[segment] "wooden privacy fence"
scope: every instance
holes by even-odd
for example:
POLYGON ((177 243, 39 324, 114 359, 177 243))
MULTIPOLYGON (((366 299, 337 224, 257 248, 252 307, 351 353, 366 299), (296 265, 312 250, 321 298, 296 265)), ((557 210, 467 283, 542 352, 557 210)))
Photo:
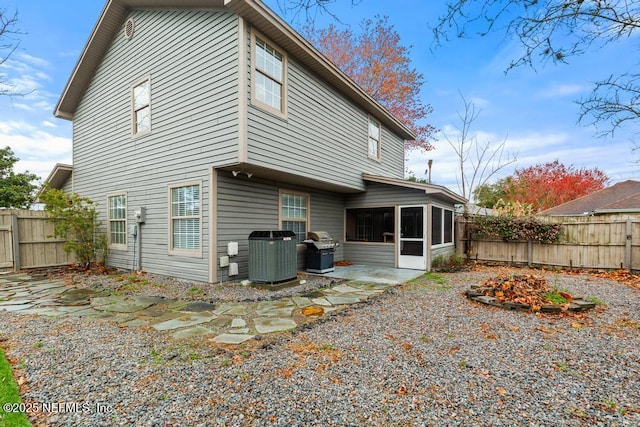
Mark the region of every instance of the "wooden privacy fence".
POLYGON ((71 264, 75 261, 72 254, 66 254, 62 248, 65 241, 53 237, 53 226, 47 219, 46 213, 42 211, 16 210, 0 210, 0 270, 17 270, 25 268, 36 268, 71 264))
POLYGON ((537 217, 539 220, 561 224, 562 229, 559 243, 547 244, 531 241, 509 241, 493 239, 476 239, 469 235, 469 225, 474 220, 461 218, 457 222, 457 249, 460 256, 468 254, 471 259, 533 265, 544 265, 596 269, 626 269, 632 271, 640 271, 640 216, 624 215, 602 215, 604 216, 574 217, 537 217))

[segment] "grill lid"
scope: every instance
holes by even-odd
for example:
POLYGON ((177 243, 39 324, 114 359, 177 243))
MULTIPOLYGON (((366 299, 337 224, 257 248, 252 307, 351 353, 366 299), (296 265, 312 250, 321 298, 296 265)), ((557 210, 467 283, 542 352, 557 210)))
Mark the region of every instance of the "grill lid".
POLYGON ((329 233, 325 231, 309 231, 308 234, 308 239, 310 239, 317 242, 331 242, 334 240, 333 239, 329 233))
POLYGON ((338 242, 334 241, 330 234, 325 231, 310 231, 306 234, 308 235, 308 239, 303 242, 310 247, 314 247, 319 250, 333 249, 338 246, 338 242))

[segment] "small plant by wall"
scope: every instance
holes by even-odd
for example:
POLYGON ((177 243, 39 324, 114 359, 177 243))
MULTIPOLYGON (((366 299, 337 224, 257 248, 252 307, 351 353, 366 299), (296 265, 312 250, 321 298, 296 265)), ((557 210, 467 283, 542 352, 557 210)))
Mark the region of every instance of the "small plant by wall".
POLYGON ((465 265, 465 258, 455 253, 453 253, 446 255, 438 255, 432 259, 432 271, 456 271, 462 269, 465 265))

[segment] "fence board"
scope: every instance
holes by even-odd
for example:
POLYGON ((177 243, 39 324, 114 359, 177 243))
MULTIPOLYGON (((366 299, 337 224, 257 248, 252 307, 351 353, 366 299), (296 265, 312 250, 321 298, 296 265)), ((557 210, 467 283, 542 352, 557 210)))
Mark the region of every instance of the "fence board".
POLYGON ((560 242, 552 244, 533 243, 530 253, 527 249, 527 242, 509 242, 502 240, 488 239, 472 240, 464 233, 466 220, 459 218, 458 249, 462 255, 465 245, 471 245, 470 257, 477 260, 522 263, 568 267, 607 269, 615 269, 624 268, 635 271, 640 270, 640 215, 609 215, 602 217, 539 217, 538 219, 561 224, 562 232, 560 242))
POLYGON ((25 268, 37 268, 53 266, 68 265, 74 263, 74 257, 65 253, 63 249, 64 241, 53 237, 53 224, 48 220, 45 212, 41 211, 11 210, 0 210, 0 268, 6 269, 25 268))

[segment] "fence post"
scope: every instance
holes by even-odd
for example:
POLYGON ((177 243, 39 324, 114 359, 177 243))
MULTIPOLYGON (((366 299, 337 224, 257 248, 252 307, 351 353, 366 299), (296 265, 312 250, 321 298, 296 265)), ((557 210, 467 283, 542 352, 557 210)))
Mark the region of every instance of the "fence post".
POLYGON ((631 219, 626 219, 626 231, 625 254, 625 263, 624 267, 631 272, 632 266, 631 262, 632 246, 632 223, 631 219))
POLYGON ((11 214, 11 231, 13 258, 14 270, 21 270, 20 253, 19 229, 18 227, 18 218, 16 214, 11 214))
POLYGON ((527 242, 527 259, 528 267, 531 267, 532 265, 533 253, 533 243, 531 239, 530 238, 527 242))

